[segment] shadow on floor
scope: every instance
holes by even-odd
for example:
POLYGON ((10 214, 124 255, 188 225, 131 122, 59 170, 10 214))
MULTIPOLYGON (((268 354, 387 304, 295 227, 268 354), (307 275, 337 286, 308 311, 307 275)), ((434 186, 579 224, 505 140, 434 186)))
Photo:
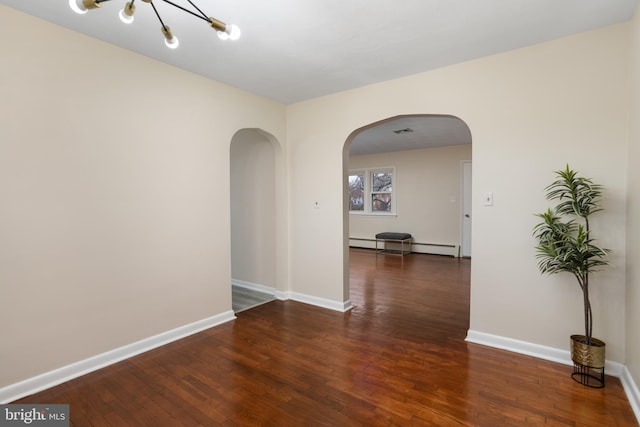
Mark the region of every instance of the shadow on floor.
POLYGON ((258 291, 239 286, 232 285, 232 308, 235 314, 277 299, 273 294, 258 291))

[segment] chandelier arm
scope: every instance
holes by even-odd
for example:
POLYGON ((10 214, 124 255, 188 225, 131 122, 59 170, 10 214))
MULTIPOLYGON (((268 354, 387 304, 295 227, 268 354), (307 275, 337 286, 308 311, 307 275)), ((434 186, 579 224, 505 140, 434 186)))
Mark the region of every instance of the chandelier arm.
MULTIPOLYGON (((217 32, 218 37, 224 40, 228 39, 235 40, 239 38, 241 33, 238 27, 234 25, 228 25, 221 21, 212 17, 206 16, 202 10, 195 4, 195 0, 185 0, 192 8, 191 10, 175 2, 178 0, 160 0, 166 3, 206 22, 217 32)), ((166 44, 169 48, 174 49, 178 47, 179 43, 178 39, 173 34, 170 28, 164 22, 153 0, 141 0, 150 4, 157 18, 161 25, 162 34, 164 35, 166 44)), ((100 8, 101 4, 112 0, 68 0, 69 6, 74 13, 81 14, 85 14, 88 10, 100 8)), ((134 7, 135 0, 128 0, 119 15, 122 22, 129 25, 134 20, 135 6, 134 7)))
POLYGON ((203 15, 202 16, 195 13, 169 0, 161 0, 164 2, 169 4, 190 14, 207 22, 211 23, 211 19, 203 15))
POLYGON ((152 0, 150 3, 156 15, 162 26, 162 28, 167 28, 163 21, 154 4, 152 0))
POLYGON ((204 18, 209 22, 210 22, 210 18, 196 5, 190 0, 187 0, 189 4, 191 4, 201 15, 204 18))

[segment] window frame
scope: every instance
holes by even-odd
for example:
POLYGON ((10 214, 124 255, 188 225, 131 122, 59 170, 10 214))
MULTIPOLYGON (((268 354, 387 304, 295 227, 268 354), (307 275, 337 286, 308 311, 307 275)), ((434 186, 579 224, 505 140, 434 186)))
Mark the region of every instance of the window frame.
POLYGON ((364 174, 364 205, 363 210, 349 210, 349 215, 376 216, 397 216, 397 178, 395 166, 386 166, 384 167, 376 167, 349 169, 347 179, 347 187, 349 202, 349 207, 351 203, 351 197, 349 185, 349 176, 364 174), (374 173, 392 173, 391 191, 373 191, 372 186, 374 173), (376 194, 391 194, 391 211, 374 211, 372 205, 372 197, 376 194))

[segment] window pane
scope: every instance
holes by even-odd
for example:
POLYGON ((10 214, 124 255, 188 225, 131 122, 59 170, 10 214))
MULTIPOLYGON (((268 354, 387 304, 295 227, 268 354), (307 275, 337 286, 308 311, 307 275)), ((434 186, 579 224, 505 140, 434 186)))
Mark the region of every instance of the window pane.
POLYGON ((364 211, 364 174, 349 175, 349 211, 364 211))
POLYGON ((372 212, 391 212, 392 200, 392 193, 378 193, 372 195, 372 212))
POLYGON ((372 192, 388 192, 392 191, 392 182, 393 176, 392 172, 372 172, 372 192))

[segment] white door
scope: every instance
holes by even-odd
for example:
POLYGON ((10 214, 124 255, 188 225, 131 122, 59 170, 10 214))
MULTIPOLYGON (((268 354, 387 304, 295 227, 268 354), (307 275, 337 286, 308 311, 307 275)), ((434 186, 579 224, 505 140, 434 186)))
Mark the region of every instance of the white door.
POLYGON ((472 214, 472 165, 471 161, 465 162, 462 165, 462 204, 461 208, 462 218, 462 234, 461 255, 464 257, 471 257, 471 232, 472 220, 471 222, 472 214))

